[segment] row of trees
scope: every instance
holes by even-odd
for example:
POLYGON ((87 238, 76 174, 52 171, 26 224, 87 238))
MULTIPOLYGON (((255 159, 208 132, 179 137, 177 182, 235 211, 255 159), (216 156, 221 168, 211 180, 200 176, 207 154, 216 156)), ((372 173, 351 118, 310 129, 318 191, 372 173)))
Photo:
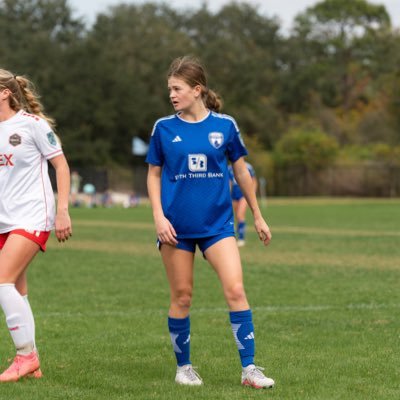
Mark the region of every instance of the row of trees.
POLYGON ((230 3, 214 14, 205 6, 188 12, 157 4, 119 5, 98 16, 92 27, 85 26, 81 17, 74 14, 68 0, 0 0, 0 58, 2 67, 30 77, 39 87, 47 112, 57 120, 59 132, 72 166, 129 165, 133 162, 131 142, 133 136, 139 136, 147 141, 154 121, 161 116, 171 113, 166 87, 166 71, 173 58, 186 54, 198 55, 208 68, 210 86, 223 96, 225 112, 235 117, 254 152, 260 168, 268 167, 268 154, 273 154, 276 166, 308 161, 310 168, 319 168, 335 159, 384 159, 396 163, 400 142, 400 32, 392 28, 386 8, 363 0, 325 0, 299 14, 295 19, 290 35, 283 35, 277 19, 259 13, 256 8, 244 3, 230 3))

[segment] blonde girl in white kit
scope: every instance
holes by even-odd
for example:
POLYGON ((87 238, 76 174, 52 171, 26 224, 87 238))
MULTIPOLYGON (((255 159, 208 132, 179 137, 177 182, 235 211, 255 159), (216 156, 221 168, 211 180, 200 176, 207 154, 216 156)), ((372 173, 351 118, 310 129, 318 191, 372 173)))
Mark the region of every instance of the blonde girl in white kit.
POLYGON ((72 234, 71 222, 68 210, 68 202, 70 186, 70 171, 59 141, 53 130, 53 121, 43 114, 42 107, 33 89, 31 82, 22 76, 17 76, 6 70, 0 68, 0 259, 0 305, 5 315, 7 325, 16 348, 16 355, 13 362, 0 376, 0 382, 12 382, 26 376, 40 378, 42 374, 35 342, 35 328, 33 314, 28 301, 27 272, 28 266, 39 250, 45 251, 50 232, 54 229, 58 241, 66 241, 72 234), (47 160, 55 167, 58 193, 57 210, 49 177, 47 160))

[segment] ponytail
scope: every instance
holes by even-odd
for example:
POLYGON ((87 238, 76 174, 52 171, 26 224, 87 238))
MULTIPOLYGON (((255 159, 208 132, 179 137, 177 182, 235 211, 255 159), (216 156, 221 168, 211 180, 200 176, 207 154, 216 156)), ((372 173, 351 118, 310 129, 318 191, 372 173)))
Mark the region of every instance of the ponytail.
POLYGON ((11 109, 17 112, 23 109, 30 113, 45 119, 53 130, 55 126, 55 121, 44 114, 42 105, 32 83, 24 77, 15 75, 9 71, 0 68, 0 89, 3 88, 10 90, 9 105, 11 109))
POLYGON ((44 114, 42 105, 39 100, 39 97, 35 90, 33 84, 29 80, 22 76, 15 76, 15 79, 18 85, 21 96, 24 104, 27 111, 42 118, 47 121, 47 122, 53 130, 55 126, 55 121, 51 118, 44 114))
POLYGON ((221 111, 223 104, 221 97, 216 93, 212 90, 207 88, 203 92, 203 100, 207 108, 218 113, 219 112, 221 111))

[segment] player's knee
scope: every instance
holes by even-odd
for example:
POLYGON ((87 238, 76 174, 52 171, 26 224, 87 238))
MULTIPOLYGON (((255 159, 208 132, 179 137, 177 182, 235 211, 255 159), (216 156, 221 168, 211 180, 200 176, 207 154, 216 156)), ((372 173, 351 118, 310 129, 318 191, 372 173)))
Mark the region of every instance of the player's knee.
POLYGON ((182 309, 186 308, 190 308, 192 301, 192 290, 190 289, 184 289, 176 292, 174 297, 175 303, 178 307, 182 309))
POLYGON ((246 296, 244 288, 243 283, 237 283, 233 285, 226 289, 225 294, 227 299, 229 303, 238 303, 246 301, 246 296))

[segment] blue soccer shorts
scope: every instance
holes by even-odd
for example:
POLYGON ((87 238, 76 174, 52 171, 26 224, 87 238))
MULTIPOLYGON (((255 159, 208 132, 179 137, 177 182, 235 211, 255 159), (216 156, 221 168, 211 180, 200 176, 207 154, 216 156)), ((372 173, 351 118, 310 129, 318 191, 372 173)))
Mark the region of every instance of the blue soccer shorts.
MULTIPOLYGON (((229 232, 225 232, 215 235, 206 237, 198 238, 192 238, 178 239, 178 243, 176 246, 176 248, 184 250, 195 253, 196 249, 196 244, 204 255, 205 251, 214 244, 223 239, 229 237, 235 237, 235 233, 231 231, 227 231, 229 232)), ((157 240, 157 245, 160 250, 162 245, 162 244, 157 240)))

